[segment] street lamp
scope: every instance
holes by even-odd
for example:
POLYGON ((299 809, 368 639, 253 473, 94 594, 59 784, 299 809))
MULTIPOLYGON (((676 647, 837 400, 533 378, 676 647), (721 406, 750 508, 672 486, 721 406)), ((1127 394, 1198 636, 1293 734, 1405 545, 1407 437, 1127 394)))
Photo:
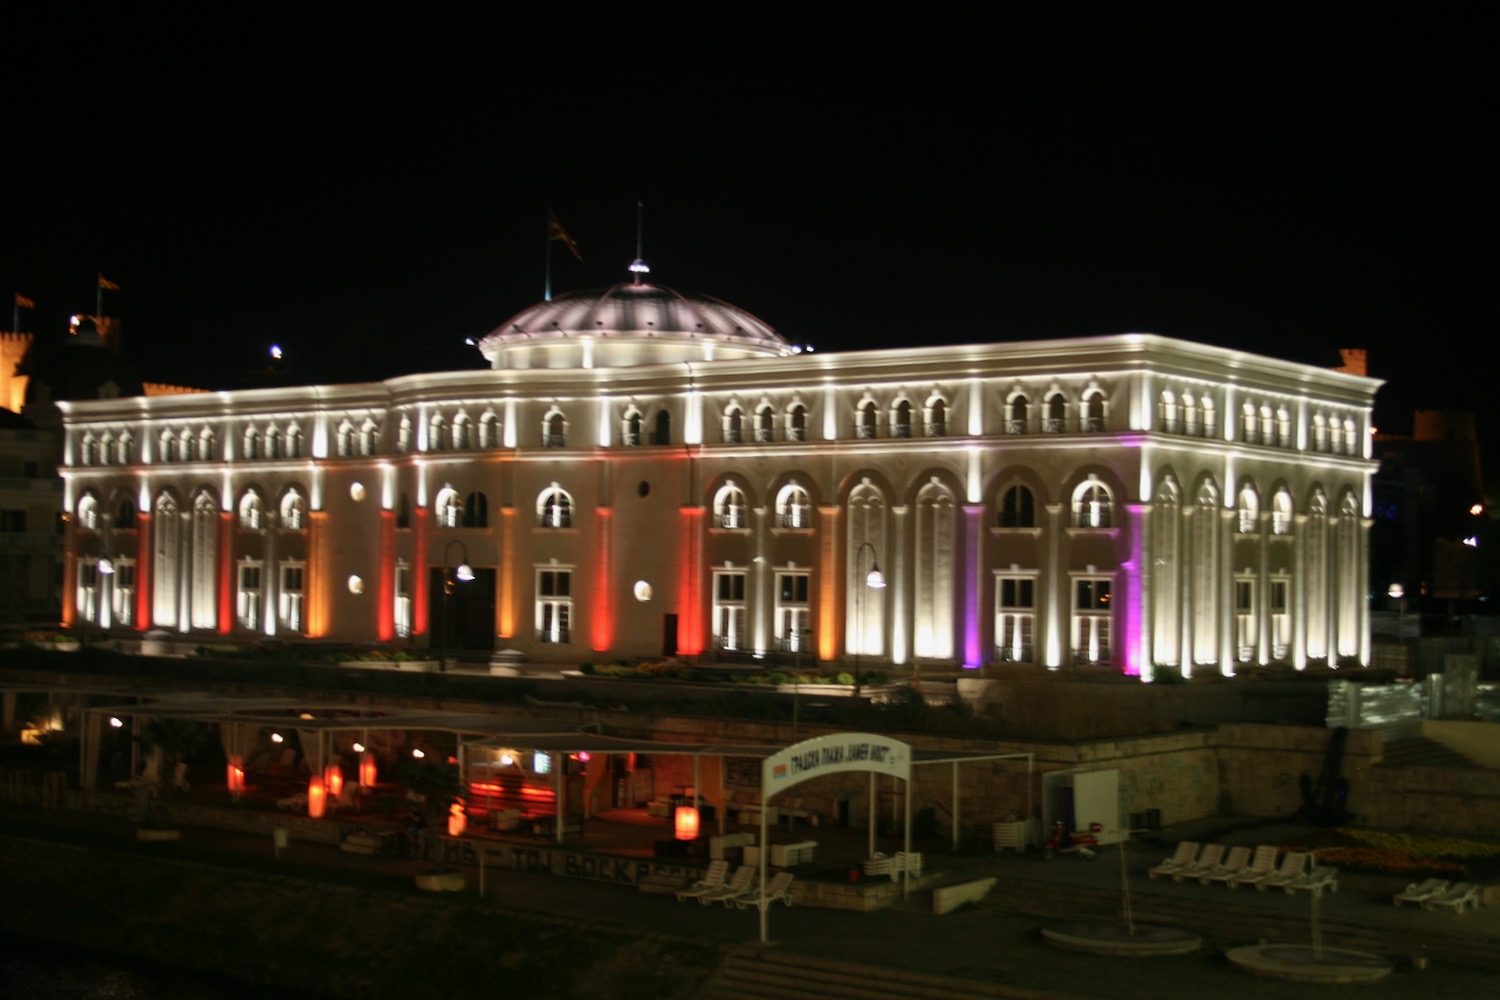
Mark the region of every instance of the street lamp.
POLYGON ((871 568, 864 578, 864 586, 860 586, 857 591, 857 640, 855 666, 855 697, 861 696, 862 680, 862 654, 866 639, 864 613, 866 589, 880 590, 886 586, 886 581, 878 566, 878 557, 872 544, 865 540, 856 551, 856 576, 860 574, 865 550, 869 550, 871 557, 871 568))
POLYGON ((441 634, 440 643, 441 656, 439 672, 446 672, 449 631, 449 604, 457 582, 472 582, 476 576, 467 562, 467 553, 465 544, 460 539, 450 539, 445 547, 443 561, 444 568, 441 634), (459 561, 455 564, 450 561, 450 555, 454 546, 458 546, 460 554, 459 561))

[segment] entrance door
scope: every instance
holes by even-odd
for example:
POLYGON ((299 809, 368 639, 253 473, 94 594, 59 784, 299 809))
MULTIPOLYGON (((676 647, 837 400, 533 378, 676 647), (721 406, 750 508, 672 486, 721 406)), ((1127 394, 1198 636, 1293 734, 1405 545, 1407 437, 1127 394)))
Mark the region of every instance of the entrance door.
MULTIPOLYGON (((496 571, 492 568, 473 567, 475 577, 471 582, 454 582, 452 595, 447 598, 447 646, 449 650, 494 650, 495 637, 496 571)), ((445 623, 444 616, 443 567, 431 567, 429 573, 429 648, 442 649, 445 623)))
POLYGON ((664 614, 663 619, 663 655, 670 657, 675 656, 678 649, 678 614, 664 614))

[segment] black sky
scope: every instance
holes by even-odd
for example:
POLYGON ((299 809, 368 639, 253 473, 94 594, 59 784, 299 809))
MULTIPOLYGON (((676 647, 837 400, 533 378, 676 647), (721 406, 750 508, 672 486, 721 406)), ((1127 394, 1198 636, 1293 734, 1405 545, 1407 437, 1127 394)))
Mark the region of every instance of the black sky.
POLYGON ((1489 391, 1495 271, 1496 86, 1483 49, 1488 23, 1366 4, 1271 16, 1247 5, 1202 15, 1099 14, 1081 5, 1021 19, 995 4, 558 5, 555 16, 395 19, 352 8, 341 18, 269 17, 259 8, 216 8, 170 17, 136 11, 68 25, 14 25, 7 155, 0 159, 5 229, 0 285, 37 301, 23 328, 59 332, 71 312, 92 310, 96 272, 122 285, 105 310, 124 317, 128 352, 149 379, 231 386, 277 342, 309 377, 343 381, 483 363, 465 344, 542 296, 543 221, 549 203, 580 243, 586 262, 554 258, 558 292, 621 281, 634 254, 636 198, 646 200, 645 255, 658 282, 725 298, 818 349, 1039 338, 1144 330, 1331 365, 1340 347, 1367 347, 1383 390, 1381 422, 1400 430, 1415 405, 1478 408, 1489 391))

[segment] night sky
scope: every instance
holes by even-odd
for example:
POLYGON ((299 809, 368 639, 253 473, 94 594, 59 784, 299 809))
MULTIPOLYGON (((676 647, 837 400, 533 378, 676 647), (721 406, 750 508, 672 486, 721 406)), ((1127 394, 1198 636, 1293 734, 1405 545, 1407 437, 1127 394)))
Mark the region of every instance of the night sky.
MULTIPOLYGON (((1203 16, 1096 15, 1082 5, 1023 20, 998 5, 641 5, 557 6, 558 16, 393 20, 363 9, 346 20, 270 19, 261 8, 217 8, 169 18, 111 15, 85 23, 11 26, 0 289, 36 300, 21 327, 55 335, 72 312, 92 312, 97 272, 122 285, 104 311, 123 317, 127 352, 147 379, 233 387, 280 343, 290 371, 342 382, 484 363, 463 338, 480 336, 542 296, 545 213, 549 204, 581 245, 584 263, 554 253, 556 292, 627 281, 638 198, 645 200, 645 254, 656 282, 724 297, 816 349, 1014 340, 1145 330, 1332 366, 1340 347, 1367 347, 1382 390, 1381 425, 1402 431, 1414 406, 1477 408, 1493 384, 1497 92, 1484 23, 1375 5, 1340 5, 1335 12, 1271 16, 1249 6, 1203 16)), ((1500 422, 1480 425, 1493 444, 1500 422)))

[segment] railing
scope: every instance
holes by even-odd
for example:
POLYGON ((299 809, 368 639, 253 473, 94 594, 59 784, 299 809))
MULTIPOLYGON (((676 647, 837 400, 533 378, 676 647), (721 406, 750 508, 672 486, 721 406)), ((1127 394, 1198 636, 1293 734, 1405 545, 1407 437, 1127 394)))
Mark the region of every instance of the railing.
POLYGON ((739 510, 725 510, 716 516, 716 526, 725 529, 739 529, 747 527, 746 520, 743 512, 739 510))
POLYGON ((910 424, 902 424, 898 423, 892 429, 892 437, 899 439, 908 439, 912 437, 912 429, 910 424))
POLYGON ((804 427, 790 426, 786 430, 786 440, 793 442, 802 442, 806 440, 806 430, 804 427))
POLYGON ((755 430, 755 440, 761 443, 772 442, 774 439, 774 432, 772 428, 768 427, 757 427, 755 430))
POLYGON ((626 446, 640 446, 642 438, 640 431, 625 431, 622 436, 622 443, 626 446))
POLYGON ((1052 417, 1044 418, 1043 425, 1043 429, 1045 433, 1054 434, 1060 434, 1065 432, 1066 428, 1066 422, 1065 418, 1052 417))
POLYGON ((543 446, 549 448, 560 448, 566 446, 566 435, 562 434, 549 434, 543 434, 543 446))
POLYGON ((571 528, 571 513, 565 509, 559 509, 550 511, 543 511, 539 516, 538 523, 541 528, 571 528))
POLYGON ((1097 433, 1105 431, 1105 422, 1103 416, 1091 416, 1084 418, 1084 422, 1083 431, 1091 433, 1097 433))
POLYGON ((924 432, 927 437, 942 437, 946 436, 946 422, 930 422, 925 425, 924 432))
POLYGON ((567 644, 570 640, 570 629, 566 628, 558 628, 550 630, 539 630, 537 634, 537 639, 538 643, 567 644))
POLYGON ((725 428, 724 435, 724 443, 742 443, 742 430, 738 427, 725 428))
POLYGON ((995 648, 995 660, 1000 662, 1013 663, 1029 663, 1034 662, 1034 652, 1032 644, 1023 644, 1019 649, 1012 645, 995 648))
POLYGON ((1010 419, 1006 420, 1005 424, 1006 434, 1021 435, 1027 433, 1027 420, 1023 418, 1021 419, 1010 419))
POLYGON ((782 528, 801 529, 811 528, 810 513, 804 508, 796 510, 787 510, 779 512, 777 518, 777 526, 782 528))
POLYGON ((869 424, 860 424, 856 426, 856 438, 861 439, 874 439, 876 436, 876 426, 869 424))

